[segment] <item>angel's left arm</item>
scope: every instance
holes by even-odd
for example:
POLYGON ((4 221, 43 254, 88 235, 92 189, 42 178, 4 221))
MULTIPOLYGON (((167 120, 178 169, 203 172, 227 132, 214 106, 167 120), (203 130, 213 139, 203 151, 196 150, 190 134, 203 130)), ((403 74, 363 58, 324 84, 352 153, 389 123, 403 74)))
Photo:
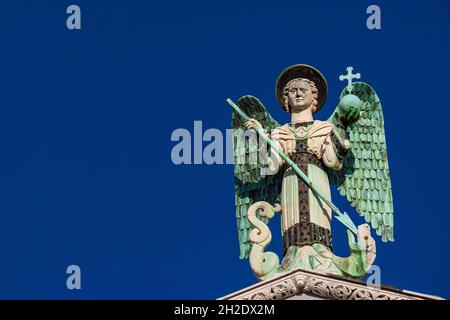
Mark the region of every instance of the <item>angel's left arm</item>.
POLYGON ((325 148, 322 158, 325 165, 330 168, 339 171, 342 167, 343 163, 343 159, 347 152, 350 147, 350 142, 345 139, 345 131, 334 128, 330 133, 330 135, 328 138, 328 143, 325 148))

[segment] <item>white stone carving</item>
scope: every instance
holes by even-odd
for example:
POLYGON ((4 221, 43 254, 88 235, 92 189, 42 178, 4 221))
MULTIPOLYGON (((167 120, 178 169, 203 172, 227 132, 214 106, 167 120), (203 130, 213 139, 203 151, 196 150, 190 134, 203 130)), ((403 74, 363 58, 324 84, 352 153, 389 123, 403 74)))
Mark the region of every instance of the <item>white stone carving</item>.
POLYGON ((388 288, 377 288, 367 285, 362 282, 349 280, 344 278, 332 277, 325 275, 303 270, 296 270, 285 275, 261 282, 255 285, 224 297, 220 299, 227 300, 276 300, 301 299, 301 295, 312 296, 323 299, 344 300, 427 300, 432 299, 437 300, 441 300, 442 298, 409 291, 405 291, 388 288))

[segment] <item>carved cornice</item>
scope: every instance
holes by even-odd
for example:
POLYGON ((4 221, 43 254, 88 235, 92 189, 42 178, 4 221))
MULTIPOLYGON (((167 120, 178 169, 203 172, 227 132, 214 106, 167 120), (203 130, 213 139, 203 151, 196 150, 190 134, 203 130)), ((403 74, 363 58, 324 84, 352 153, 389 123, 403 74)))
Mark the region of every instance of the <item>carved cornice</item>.
POLYGON ((341 300, 426 300, 443 299, 439 297, 426 295, 418 293, 383 287, 379 288, 367 285, 362 282, 349 279, 333 277, 330 276, 302 270, 294 270, 292 272, 279 277, 264 281, 252 286, 226 296, 220 299, 227 300, 285 300, 291 297, 305 295, 312 296, 324 299, 341 300))

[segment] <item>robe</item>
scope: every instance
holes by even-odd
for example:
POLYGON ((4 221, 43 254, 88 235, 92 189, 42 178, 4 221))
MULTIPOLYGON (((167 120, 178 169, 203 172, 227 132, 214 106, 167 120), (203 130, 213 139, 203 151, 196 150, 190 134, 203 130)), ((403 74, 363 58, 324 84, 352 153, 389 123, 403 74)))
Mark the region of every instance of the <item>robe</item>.
MULTIPOLYGON (((331 122, 314 120, 310 122, 289 123, 275 129, 271 132, 271 138, 310 179, 313 183, 327 198, 331 199, 330 186, 327 173, 327 167, 336 170, 341 170, 343 157, 349 147, 349 142, 342 138, 331 122)), ((272 151, 278 170, 284 170, 282 185, 281 200, 282 213, 281 222, 281 227, 283 242, 283 247, 285 254, 289 247, 294 245, 298 246, 311 245, 315 243, 320 243, 332 249, 331 228, 332 213, 330 208, 314 194, 292 168, 288 168, 280 156, 272 151)))

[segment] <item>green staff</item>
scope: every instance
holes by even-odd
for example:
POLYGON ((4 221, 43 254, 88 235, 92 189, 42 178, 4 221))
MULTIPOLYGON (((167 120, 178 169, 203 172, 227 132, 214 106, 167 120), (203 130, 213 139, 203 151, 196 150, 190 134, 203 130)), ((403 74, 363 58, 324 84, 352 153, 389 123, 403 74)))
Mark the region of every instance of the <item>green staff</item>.
MULTIPOLYGON (((336 215, 336 219, 342 223, 350 230, 356 235, 358 235, 356 227, 346 212, 341 212, 323 193, 318 190, 306 174, 301 171, 297 166, 265 133, 263 129, 256 127, 255 129, 259 135, 261 137, 271 146, 274 151, 278 153, 283 160, 290 166, 318 197, 326 203, 336 215)), ((250 119, 229 97, 226 101, 245 121, 249 121, 250 119)))

